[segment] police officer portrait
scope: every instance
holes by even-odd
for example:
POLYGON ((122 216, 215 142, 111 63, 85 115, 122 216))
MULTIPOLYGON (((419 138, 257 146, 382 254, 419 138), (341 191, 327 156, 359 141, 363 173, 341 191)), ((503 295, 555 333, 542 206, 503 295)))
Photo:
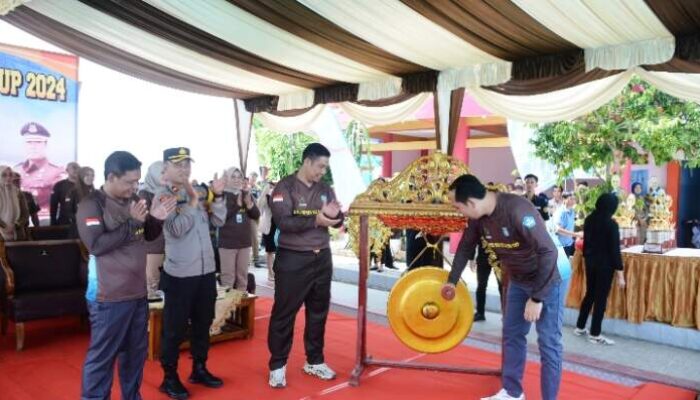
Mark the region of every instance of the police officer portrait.
POLYGON ((74 170, 77 177, 77 168, 73 168, 73 164, 76 154, 75 133, 66 131, 60 128, 56 129, 35 121, 25 122, 17 131, 9 135, 3 135, 3 145, 0 151, 0 159, 7 159, 15 172, 19 173, 23 190, 32 194, 40 208, 39 217, 43 219, 49 217, 52 192, 56 183, 69 177, 68 170, 74 170))

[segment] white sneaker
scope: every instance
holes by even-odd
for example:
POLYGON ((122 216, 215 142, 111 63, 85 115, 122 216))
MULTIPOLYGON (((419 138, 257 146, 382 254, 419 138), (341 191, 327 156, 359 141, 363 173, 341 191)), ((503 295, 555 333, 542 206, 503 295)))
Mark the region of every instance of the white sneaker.
POLYGON ((269 378, 269 385, 273 388, 286 388, 286 365, 274 370, 270 371, 269 378))
POLYGON ((589 335, 588 338, 589 342, 596 344, 609 345, 614 345, 615 341, 606 337, 602 335, 594 336, 589 335))
POLYGON ((525 398, 524 394, 521 394, 521 396, 517 397, 510 396, 505 389, 501 389, 498 393, 492 396, 488 397, 481 398, 481 400, 524 400, 525 398))
POLYGON ((325 363, 311 365, 308 362, 304 364, 303 370, 306 374, 314 376, 319 378, 323 380, 330 380, 335 379, 336 373, 325 363))
POLYGON ((588 334, 589 332, 588 330, 584 328, 584 329, 575 328, 573 332, 574 335, 577 336, 582 336, 588 334))

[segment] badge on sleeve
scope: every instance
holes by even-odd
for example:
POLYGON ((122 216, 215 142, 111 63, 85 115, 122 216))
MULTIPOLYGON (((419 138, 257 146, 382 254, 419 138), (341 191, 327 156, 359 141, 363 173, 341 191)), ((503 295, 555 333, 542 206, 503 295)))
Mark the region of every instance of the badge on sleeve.
POLYGON ((87 217, 89 218, 85 218, 85 225, 89 227, 92 226, 98 226, 100 225, 100 221, 99 218, 93 217, 87 217))
POLYGON ((324 194, 320 196, 321 200, 324 205, 328 202, 328 197, 324 194))
POLYGON ((284 198, 282 194, 277 194, 273 196, 273 203, 282 202, 284 201, 284 198))
POLYGON ((525 228, 530 229, 534 228, 536 224, 536 221, 533 215, 525 215, 522 220, 522 224, 525 228))

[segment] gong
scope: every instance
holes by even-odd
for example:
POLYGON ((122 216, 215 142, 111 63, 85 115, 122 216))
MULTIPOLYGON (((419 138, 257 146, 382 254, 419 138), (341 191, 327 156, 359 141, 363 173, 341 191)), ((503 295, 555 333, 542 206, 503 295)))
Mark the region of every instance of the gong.
POLYGON ((464 282, 460 280, 455 289, 455 297, 451 300, 444 299, 441 294, 442 287, 447 281, 448 271, 434 267, 420 267, 408 272, 397 281, 389 294, 387 310, 388 319, 392 330, 399 340, 413 350, 424 353, 438 353, 446 351, 458 345, 466 338, 472 327, 474 311, 473 303, 464 282))

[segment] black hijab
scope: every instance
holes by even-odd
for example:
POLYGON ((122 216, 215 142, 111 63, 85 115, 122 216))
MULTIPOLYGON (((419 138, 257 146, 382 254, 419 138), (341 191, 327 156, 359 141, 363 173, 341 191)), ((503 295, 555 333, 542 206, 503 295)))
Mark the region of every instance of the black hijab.
POLYGON ((611 193, 602 193, 599 197, 596 202, 595 210, 586 218, 585 225, 586 235, 591 234, 597 235, 604 233, 608 225, 613 222, 612 218, 617 209, 619 200, 615 194, 611 193))

